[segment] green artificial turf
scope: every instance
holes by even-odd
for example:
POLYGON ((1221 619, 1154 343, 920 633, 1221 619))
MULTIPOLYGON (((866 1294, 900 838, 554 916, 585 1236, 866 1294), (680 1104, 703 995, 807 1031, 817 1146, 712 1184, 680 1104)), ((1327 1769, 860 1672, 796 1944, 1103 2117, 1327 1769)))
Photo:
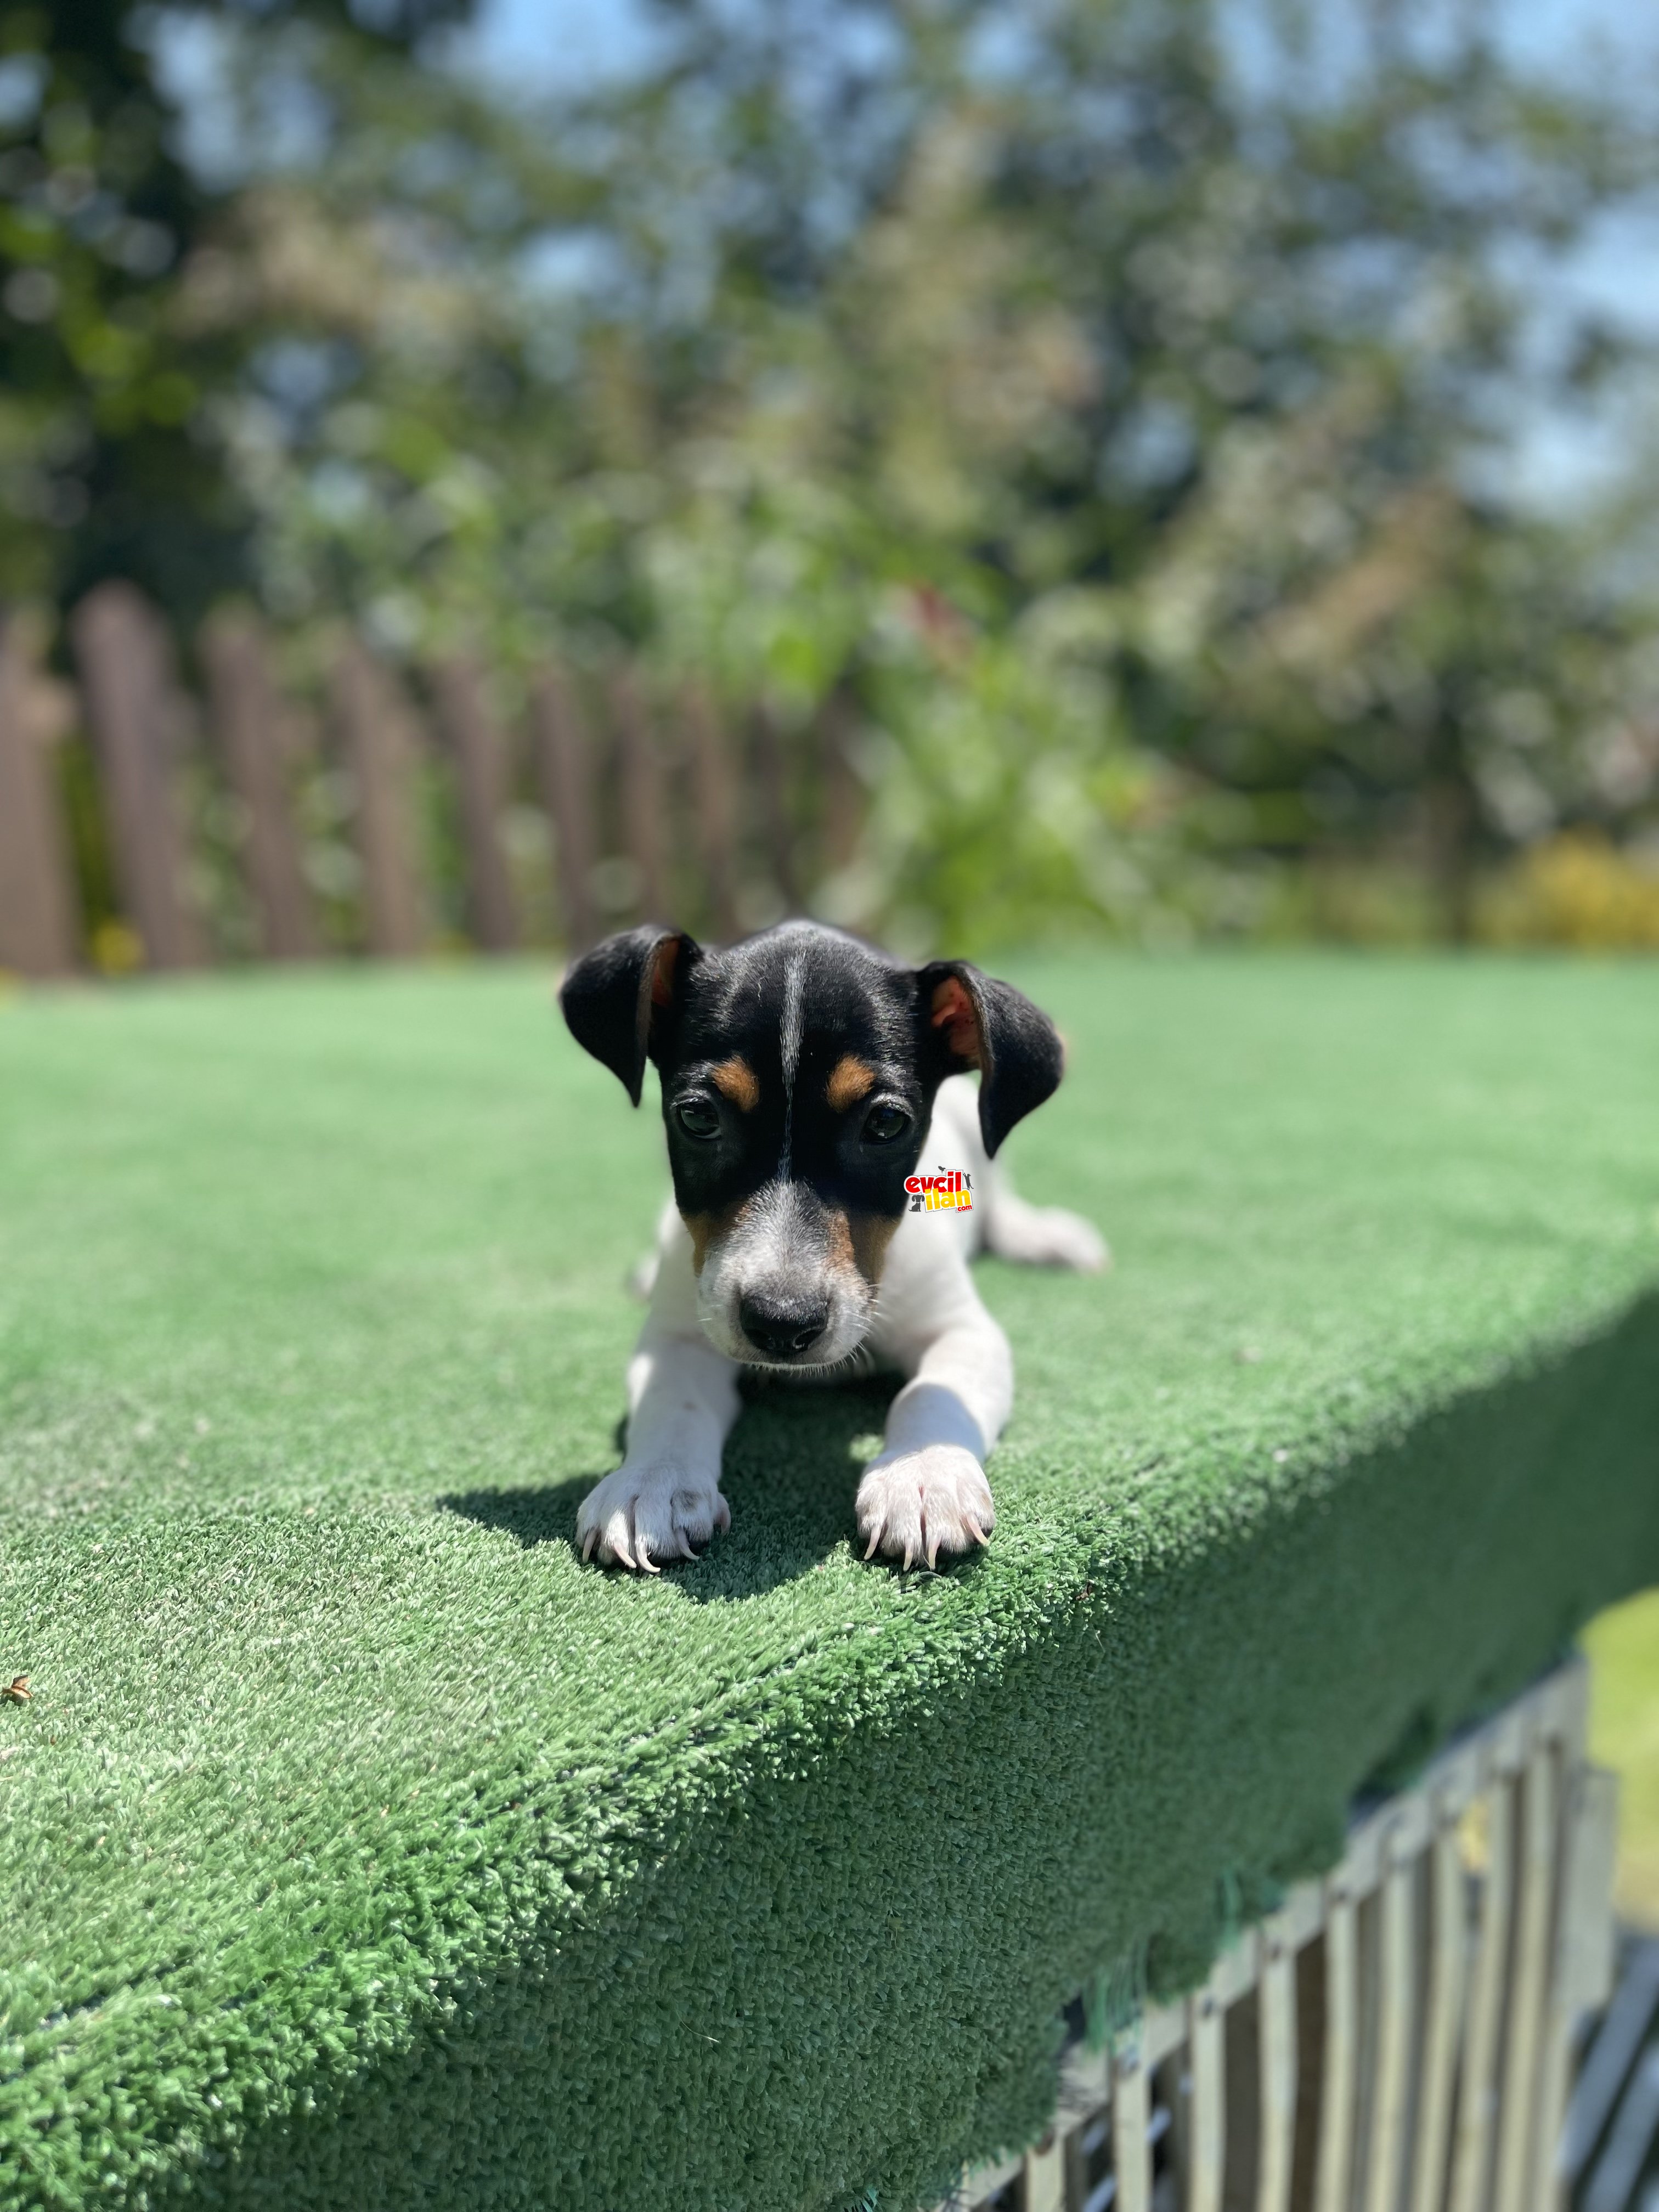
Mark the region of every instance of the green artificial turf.
POLYGON ((905 2212, 962 2158, 1026 2139, 1043 2119, 1060 2006, 1102 1969, 1171 1988, 1198 1972, 1223 1923, 1332 1854, 1348 1802, 1545 1664, 1592 1611, 1659 1572, 1659 968, 1325 958, 1077 959, 1013 968, 1070 1035, 1068 1083, 1009 1147, 1030 1195, 1082 1207, 1111 1236, 1118 1267, 1097 1280, 984 1267, 982 1288, 1015 1341, 1019 1397, 991 1471, 1000 1515, 989 1553, 935 1577, 862 1565, 849 1548, 859 1454, 882 1421, 882 1391, 762 1393, 727 1447, 732 1528, 704 1560, 647 1582, 580 1568, 568 1544, 579 1495, 613 1460, 632 1308, 619 1286, 660 1202, 659 1132, 563 1034, 544 973, 513 969, 254 978, 10 1001, 0 1016, 0 1680, 27 1672, 33 1701, 0 1705, 0 2203, 830 2212, 866 2190, 905 2212))

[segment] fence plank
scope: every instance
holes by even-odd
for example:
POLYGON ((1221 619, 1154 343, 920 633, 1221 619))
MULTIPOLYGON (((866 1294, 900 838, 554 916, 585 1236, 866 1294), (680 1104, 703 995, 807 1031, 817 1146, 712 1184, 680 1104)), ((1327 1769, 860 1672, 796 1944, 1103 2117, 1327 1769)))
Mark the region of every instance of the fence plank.
POLYGON ((1131 2047, 1120 2054, 1114 2069, 1111 2112, 1114 2170, 1116 2177, 1115 2212, 1151 2212, 1152 2195, 1152 2157, 1148 2138, 1150 2105, 1147 2070, 1138 2051, 1131 2047))
POLYGON ((1041 2143, 1026 2153, 1023 2166, 1024 2212, 1066 2212, 1065 2199, 1065 2165, 1063 2146, 1057 2132, 1052 2130, 1041 2143))
POLYGON ((1497 2071, 1502 2036, 1512 1901, 1516 1781, 1510 1744, 1500 1746, 1485 1794, 1487 1829, 1486 1877, 1478 1929, 1474 1939, 1461 2081, 1450 2212, 1485 2212, 1488 2197, 1498 2089, 1497 2071))
POLYGON ((732 761, 726 732, 709 695, 701 684, 692 684, 684 692, 684 714, 690 736, 692 781, 699 852, 705 878, 707 905, 714 936, 728 943, 738 935, 735 890, 737 805, 732 761))
POLYGON ((536 678, 532 692, 532 729, 539 790, 553 832, 556 880, 568 949, 573 955, 588 948, 599 936, 598 915, 591 881, 597 854, 591 748, 570 687, 558 671, 546 667, 536 678))
POLYGON ((0 967, 40 980, 71 974, 75 965, 74 907, 67 851, 52 776, 51 749, 72 713, 67 688, 49 680, 39 667, 34 639, 15 617, 0 628, 0 967))
POLYGON ((1257 2212, 1289 2212, 1297 2113, 1297 2067, 1295 1959, 1284 1915, 1275 1915, 1263 1928, 1258 2003, 1260 2008, 1260 2148, 1255 2201, 1257 2212))
POLYGON ((456 760, 466 873, 469 928, 477 945, 487 951, 507 951, 516 945, 519 936, 509 875, 500 834, 507 784, 505 739, 488 706, 481 672, 471 660, 454 658, 436 671, 436 689, 442 725, 456 760))
MULTIPOLYGON (((1502 2118, 1493 2212, 1528 2212, 1536 2185, 1542 2032, 1547 2008, 1549 1942, 1556 1882, 1559 1821, 1557 1759, 1553 1746, 1541 1739, 1532 1747, 1522 1788, 1522 1845, 1518 1874, 1517 1926, 1510 2005, 1510 2026, 1504 2057, 1502 2118)), ((1547 2164, 1553 2145, 1543 2151, 1547 2164)))
POLYGON ((1224 2006, 1213 1987, 1207 1986, 1190 1999, 1191 2101, 1187 2202, 1182 2212, 1221 2212, 1225 2160, 1224 2006))
POLYGON ((363 919, 367 947, 380 957, 410 957, 422 950, 425 936, 423 910, 415 868, 411 787, 413 741, 409 714, 387 673, 358 640, 349 640, 340 653, 333 674, 332 702, 345 757, 355 785, 357 842, 363 871, 363 919))
POLYGON ((258 921, 263 956, 274 960, 312 958, 319 948, 285 779, 283 707, 271 678, 263 634, 252 621, 231 618, 210 623, 202 638, 201 650, 209 684, 211 719, 229 784, 244 811, 246 823, 244 860, 258 921))
POLYGON ((854 763, 853 749, 857 715, 852 698, 840 687, 830 694, 818 717, 817 731, 822 767, 823 860, 826 872, 836 874, 848 866, 855 856, 862 831, 866 801, 865 787, 854 763))
POLYGON ((754 771, 761 811, 763 833, 772 872, 788 912, 796 915, 802 911, 802 890, 790 804, 787 751, 782 730, 770 708, 763 701, 753 711, 754 771))
POLYGON ((661 921, 671 919, 671 896, 665 876, 662 765, 656 735, 637 681, 630 669, 617 670, 608 687, 611 720, 618 756, 623 846, 639 874, 639 903, 644 918, 661 921))
POLYGON ((1439 2212, 1446 2192, 1451 2117, 1465 1991, 1468 1941, 1466 1881, 1455 1814, 1440 1804, 1431 1853, 1431 1969, 1420 2110, 1418 2127, 1411 2212, 1439 2212))
POLYGON ((185 890, 183 839, 172 789, 175 749, 167 640, 158 619, 133 586, 112 580, 96 586, 77 606, 70 623, 88 715, 108 805, 117 878, 129 918, 154 969, 179 969, 200 965, 204 957, 200 927, 185 890))
POLYGON ((1364 2199, 1368 2212, 1398 2212, 1409 2148, 1408 2128, 1417 1996, 1417 1901, 1422 1836, 1402 1824, 1384 1844, 1385 1876, 1381 1899, 1376 2072, 1364 2199))
POLYGON ((1347 1879, 1340 1874, 1330 1881, 1326 1900, 1324 2049, 1319 2139, 1315 2195, 1316 2212, 1346 2212, 1351 2197, 1358 2038, 1358 1946, 1357 1905, 1347 1879))

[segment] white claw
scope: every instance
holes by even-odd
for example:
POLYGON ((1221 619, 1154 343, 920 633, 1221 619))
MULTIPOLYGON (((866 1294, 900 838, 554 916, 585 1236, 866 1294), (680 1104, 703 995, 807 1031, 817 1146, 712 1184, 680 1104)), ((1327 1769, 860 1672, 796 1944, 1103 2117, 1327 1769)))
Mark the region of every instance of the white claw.
POLYGON ((870 1465, 860 1483, 857 1500, 858 1530, 866 1540, 866 1559, 884 1552, 907 1570, 920 1559, 936 1572, 940 1554, 963 1553, 985 1543, 995 1520, 994 1510, 981 1467, 972 1453, 957 1444, 934 1444, 870 1465))
POLYGON ((663 1562, 696 1561, 700 1554, 689 1540, 688 1528, 702 1535, 715 1528, 730 1528, 730 1515, 724 1498, 707 1477, 692 1476, 676 1468, 633 1468, 626 1465, 604 1478, 583 1502, 577 1522, 580 1553, 585 1561, 596 1556, 601 1565, 623 1566, 641 1573, 660 1575, 663 1562))

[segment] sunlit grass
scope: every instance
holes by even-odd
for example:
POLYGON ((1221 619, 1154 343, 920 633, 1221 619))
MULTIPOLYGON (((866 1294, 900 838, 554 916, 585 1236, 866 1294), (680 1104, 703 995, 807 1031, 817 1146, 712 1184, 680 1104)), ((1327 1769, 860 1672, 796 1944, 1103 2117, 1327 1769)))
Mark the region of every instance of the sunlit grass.
POLYGON ((1608 1611, 1594 1621, 1583 1639, 1593 1665, 1592 1751, 1598 1761, 1616 1770, 1621 1778, 1620 1840, 1617 1887, 1620 1911, 1627 1917, 1659 1928, 1659 1591, 1653 1591, 1608 1611))

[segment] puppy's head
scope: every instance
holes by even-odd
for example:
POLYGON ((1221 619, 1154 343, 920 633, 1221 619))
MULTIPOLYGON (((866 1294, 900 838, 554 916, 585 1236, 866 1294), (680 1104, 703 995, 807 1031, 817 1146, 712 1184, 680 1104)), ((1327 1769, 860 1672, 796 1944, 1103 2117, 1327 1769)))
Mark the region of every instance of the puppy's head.
POLYGON ((647 1059, 658 1067, 677 1204, 691 1233, 701 1324, 717 1350, 750 1364, 801 1370, 830 1366, 850 1355, 867 1332, 888 1244, 905 1207, 904 1179, 915 1171, 939 1083, 955 1072, 980 1070, 979 1119, 988 1155, 994 1155, 1010 1128, 1054 1091, 1062 1070, 1061 1046, 1051 1023, 1022 994, 961 962, 909 969, 840 932, 795 921, 720 951, 702 948, 684 934, 647 926, 610 939, 572 965, 561 991, 561 1006, 575 1039, 617 1074, 637 1105, 647 1059))

